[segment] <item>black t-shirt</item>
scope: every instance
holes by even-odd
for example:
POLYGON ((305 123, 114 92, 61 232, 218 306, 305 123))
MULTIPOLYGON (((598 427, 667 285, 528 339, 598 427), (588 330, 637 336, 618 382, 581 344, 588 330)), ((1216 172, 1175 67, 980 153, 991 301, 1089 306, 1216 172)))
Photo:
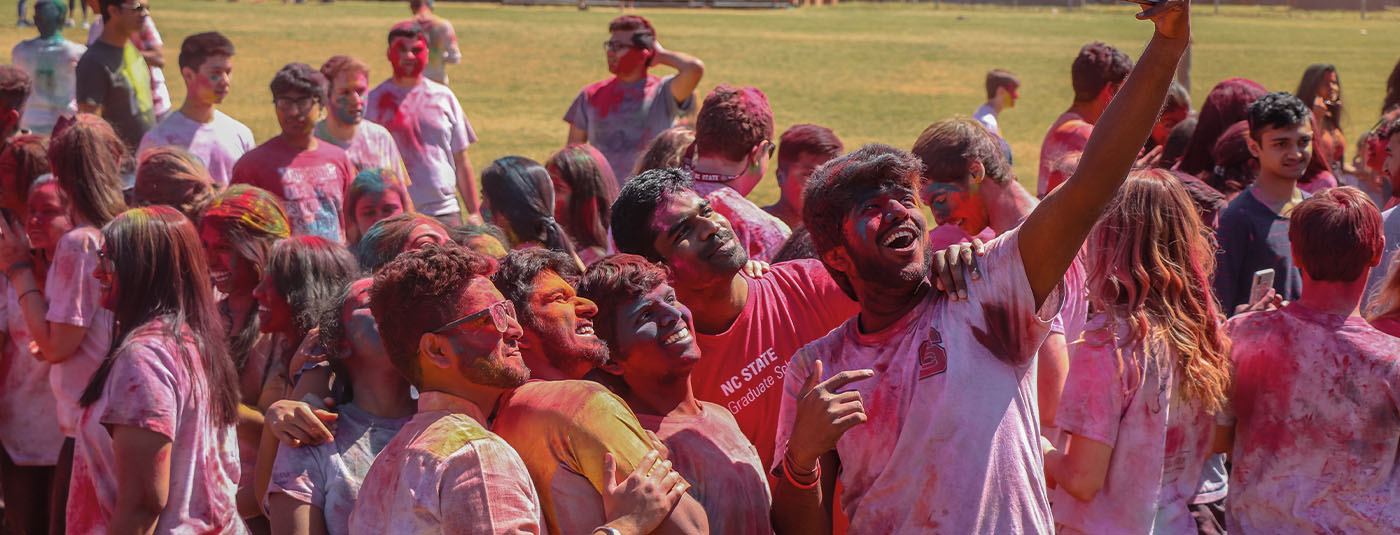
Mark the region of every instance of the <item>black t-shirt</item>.
POLYGON ((151 90, 148 65, 130 43, 125 46, 133 49, 129 57, 131 65, 124 65, 125 50, 98 40, 89 46, 76 65, 76 98, 78 102, 101 107, 101 116, 109 123, 131 152, 136 150, 142 137, 155 123, 151 101, 151 90))

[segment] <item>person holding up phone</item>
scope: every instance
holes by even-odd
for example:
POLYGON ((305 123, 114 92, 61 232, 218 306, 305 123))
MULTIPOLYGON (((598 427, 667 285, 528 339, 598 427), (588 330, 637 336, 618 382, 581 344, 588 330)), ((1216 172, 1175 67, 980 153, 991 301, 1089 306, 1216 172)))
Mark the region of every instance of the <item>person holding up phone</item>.
POLYGON ((582 88, 564 117, 569 126, 568 144, 589 143, 601 151, 613 168, 620 187, 631 176, 636 161, 655 136, 675 125, 678 118, 694 110, 696 103, 693 94, 704 73, 704 62, 689 54, 665 49, 657 39, 657 32, 647 19, 634 15, 624 15, 613 20, 609 25, 610 39, 604 42, 608 68, 613 76, 582 88), (656 63, 677 69, 677 74, 665 77, 652 76, 647 70, 656 63))

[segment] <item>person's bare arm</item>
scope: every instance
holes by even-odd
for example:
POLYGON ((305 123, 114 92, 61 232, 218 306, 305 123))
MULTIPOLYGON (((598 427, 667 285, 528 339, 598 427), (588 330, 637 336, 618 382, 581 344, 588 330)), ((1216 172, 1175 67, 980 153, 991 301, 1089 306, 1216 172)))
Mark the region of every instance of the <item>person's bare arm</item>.
POLYGON ((326 528, 322 509, 307 503, 295 499, 282 492, 278 492, 268 496, 269 520, 272 535, 326 535, 326 528))
POLYGON ((833 515, 835 496, 836 474, 838 473, 839 459, 835 451, 831 451, 820 457, 820 482, 813 487, 805 489, 797 486, 785 477, 780 476, 774 489, 771 520, 776 534, 809 534, 828 535, 833 533, 833 515))
POLYGON ((112 431, 112 444, 117 485, 116 501, 107 530, 107 535, 148 535, 152 533, 168 499, 169 487, 170 457, 172 442, 169 437, 153 431, 127 425, 114 425, 112 431))
POLYGON ((462 219, 466 221, 473 217, 480 218, 480 200, 473 170, 467 150, 463 149, 453 154, 454 165, 456 170, 458 190, 468 215, 462 219))
POLYGON ((875 373, 869 369, 844 371, 821 382, 823 363, 817 359, 803 386, 797 394, 792 432, 783 455, 771 516, 775 527, 781 533, 814 533, 823 535, 831 533, 830 501, 836 473, 836 442, 851 428, 867 421, 860 392, 855 390, 841 391, 850 383, 872 377, 875 373))
POLYGON ((1222 454, 1227 454, 1232 453, 1235 435, 1235 425, 1226 426, 1216 425, 1212 439, 1212 447, 1213 453, 1222 454))
POLYGON ((1038 368, 1037 379, 1040 422, 1043 427, 1054 427, 1054 421, 1070 365, 1065 335, 1052 333, 1045 340, 1038 352, 1038 368))
POLYGON ((699 59, 686 53, 668 50, 663 47, 658 41, 655 45, 656 57, 656 63, 676 68, 678 72, 671 82, 670 89, 673 97, 677 103, 681 103, 689 99, 703 77, 705 67, 703 62, 699 59))
POLYGON ((1190 39, 1189 9, 1187 0, 1166 0, 1138 14, 1139 19, 1151 19, 1156 25, 1156 31, 1136 65, 1097 123, 1085 149, 1080 164, 1072 177, 1044 199, 1020 227, 1019 248, 1036 305, 1040 305, 1060 282, 1093 226, 1122 183, 1155 122, 1179 59, 1190 39))
POLYGON ((141 54, 149 66, 159 68, 165 67, 164 49, 163 45, 158 45, 150 49, 141 51, 141 54))
POLYGON ((1113 448, 1108 445, 1079 436, 1070 436, 1065 451, 1051 450, 1045 452, 1045 469, 1048 480, 1053 480, 1056 485, 1080 501, 1090 501, 1105 484, 1113 448))
POLYGON ((588 142, 588 138, 587 131, 570 123, 570 127, 567 140, 567 144, 580 144, 588 142))

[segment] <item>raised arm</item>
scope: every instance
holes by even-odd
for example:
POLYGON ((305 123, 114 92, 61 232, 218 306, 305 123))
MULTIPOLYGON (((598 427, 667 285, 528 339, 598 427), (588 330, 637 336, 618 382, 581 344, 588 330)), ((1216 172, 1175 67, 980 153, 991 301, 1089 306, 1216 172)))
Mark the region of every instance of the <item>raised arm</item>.
POLYGON ((1018 242, 1028 279, 1037 305, 1057 286, 1095 223, 1122 183, 1152 128, 1179 60, 1190 39, 1189 9, 1187 0, 1165 0, 1138 14, 1139 20, 1153 20, 1157 29, 1138 62, 1095 126, 1077 170, 1071 178, 1044 199, 1021 226, 1018 242))
POLYGON ((703 76, 705 67, 703 62, 699 59, 683 52, 678 52, 664 49, 658 41, 655 45, 657 63, 675 68, 678 72, 672 81, 670 87, 672 95, 677 103, 681 103, 690 98, 703 76))

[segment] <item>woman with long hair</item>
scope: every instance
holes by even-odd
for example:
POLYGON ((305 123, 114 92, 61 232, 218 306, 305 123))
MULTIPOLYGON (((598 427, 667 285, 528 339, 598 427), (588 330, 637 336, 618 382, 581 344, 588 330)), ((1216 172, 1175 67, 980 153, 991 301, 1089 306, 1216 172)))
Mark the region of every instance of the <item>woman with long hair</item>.
MULTIPOLYGON (((55 468, 65 438, 57 422, 57 402, 50 382, 51 364, 31 354, 29 333, 24 316, 20 314, 19 295, 5 283, 0 291, 0 329, 5 347, 0 353, 0 405, 8 409, 0 412, 0 486, 6 499, 5 520, 20 533, 44 534, 48 532, 50 510, 49 505, 55 468)), ((39 289, 44 287, 46 273, 59 241, 73 227, 66 197, 50 175, 33 182, 33 191, 26 193, 27 207, 24 228, 33 251, 34 273, 39 289)))
POLYGON ((0 207, 23 217, 28 192, 36 179, 50 172, 48 156, 48 137, 37 134, 21 134, 10 139, 9 143, 0 149, 0 207))
POLYGON ((1228 128, 1219 136, 1211 150, 1211 157, 1214 163, 1213 167, 1197 177, 1223 194, 1229 199, 1233 199, 1253 183, 1258 173, 1258 160, 1250 151, 1248 144, 1249 136, 1249 127, 1247 121, 1239 121, 1228 128))
POLYGON ((284 394, 284 385, 273 379, 272 367, 280 360, 275 353, 280 347, 278 336, 261 333, 253 291, 261 281, 272 246, 278 241, 290 237, 290 226, 278 199, 271 193, 256 187, 241 184, 231 186, 211 202, 200 219, 199 230, 214 287, 225 297, 217 304, 226 328, 227 345, 238 376, 238 385, 243 403, 240 412, 239 437, 241 468, 238 510, 246 517, 259 516, 258 498, 251 490, 263 425, 262 413, 284 394))
POLYGON ((353 251, 361 268, 366 272, 372 273, 404 252, 421 248, 427 244, 441 245, 451 241, 449 231, 437 218, 414 212, 408 212, 378 221, 368 228, 353 251))
POLYGON ((205 166, 196 156, 176 146, 162 146, 148 149, 140 155, 132 194, 139 205, 164 205, 171 206, 196 223, 200 214, 215 195, 215 184, 205 166))
POLYGON ((1247 109, 1250 104, 1268 92, 1262 86, 1251 80, 1240 78, 1231 78, 1218 83, 1208 94, 1197 117, 1197 124, 1190 141, 1178 167, 1182 171, 1199 176, 1203 172, 1211 170, 1215 165, 1211 152, 1217 140, 1231 125, 1247 119, 1247 109))
POLYGON ((393 171, 381 168, 362 170, 357 174, 347 190, 343 206, 345 212, 343 217, 348 244, 352 250, 371 226, 380 221, 407 212, 412 212, 411 200, 401 185, 401 181, 393 171))
POLYGON ((126 209, 121 191, 120 162, 126 148, 108 124, 99 117, 81 113, 75 118, 61 118, 50 143, 48 155, 54 176, 64 197, 69 201, 72 228, 58 240, 41 289, 28 238, 18 221, 0 221, 0 266, 18 298, 18 308, 6 312, 22 316, 38 358, 50 363, 50 378, 57 404, 57 421, 66 438, 59 454, 50 504, 54 510, 50 520, 56 532, 62 532, 73 454, 74 438, 78 430, 79 397, 112 345, 113 313, 99 306, 100 289, 93 275, 102 241, 100 228, 126 209))
POLYGON ((609 229, 611 206, 618 194, 618 187, 610 166, 600 151, 588 144, 577 144, 568 146, 552 155, 546 164, 555 191, 554 217, 573 240, 573 245, 584 264, 589 265, 610 254, 609 239, 609 229))
POLYGON ((171 207, 157 206, 132 209, 103 226, 101 259, 92 275, 101 282, 102 306, 114 312, 117 326, 112 347, 82 394, 83 410, 76 449, 67 525, 68 533, 247 533, 234 504, 238 463, 235 426, 239 401, 234 367, 224 344, 224 329, 216 307, 203 251, 193 223, 171 207))
POLYGON ((1342 87, 1336 68, 1330 64, 1314 64, 1305 69, 1295 95, 1311 108, 1314 134, 1312 148, 1313 153, 1308 170, 1300 183, 1305 190, 1311 193, 1322 187, 1335 187, 1337 177, 1353 171, 1344 158, 1346 142, 1341 125, 1343 114, 1342 87), (1313 184, 1320 178, 1324 180, 1324 186, 1313 184))
POLYGON ((552 181, 547 170, 534 160, 519 156, 506 156, 496 160, 480 173, 483 216, 506 232, 513 248, 539 246, 577 256, 570 238, 554 217, 555 195, 552 181))
POLYGON ((1388 113, 1400 108, 1400 60, 1397 61, 1387 79, 1386 90, 1382 105, 1381 114, 1388 113))
POLYGON ((374 279, 364 278, 347 285, 321 312, 317 338, 326 354, 338 390, 333 397, 336 417, 332 441, 298 447, 282 443, 277 451, 267 498, 273 533, 289 535, 327 534, 342 535, 351 532, 349 521, 362 482, 376 456, 417 411, 409 383, 390 361, 369 308, 369 291, 374 279))
POLYGON ((1228 342, 1209 288, 1214 256, 1210 234, 1181 184, 1168 171, 1156 169, 1138 172, 1129 177, 1092 232, 1087 243, 1087 289, 1095 311, 1081 340, 1071 347, 1071 364, 1055 422, 1071 436, 1063 452, 1052 449, 1044 456, 1048 480, 1057 486, 1052 495, 1055 519, 1062 533, 1147 533, 1194 534, 1198 528, 1189 508, 1211 449, 1213 414, 1223 408, 1228 384, 1228 342))
MULTIPOLYGON (((638 160, 632 176, 634 176, 648 170, 659 169, 680 168, 684 165, 685 155, 695 140, 695 133, 693 128, 689 126, 677 126, 666 130, 656 136, 650 143, 647 149, 638 160)), ((616 177, 619 189, 624 185, 629 177, 616 177)))

